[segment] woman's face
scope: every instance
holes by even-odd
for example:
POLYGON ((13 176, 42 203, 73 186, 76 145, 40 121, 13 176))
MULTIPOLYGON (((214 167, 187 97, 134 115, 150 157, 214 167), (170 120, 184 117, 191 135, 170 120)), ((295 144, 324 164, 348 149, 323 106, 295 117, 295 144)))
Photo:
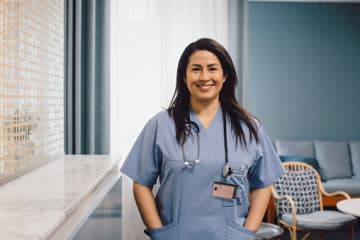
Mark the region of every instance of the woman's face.
POLYGON ((216 55, 209 51, 205 50, 197 50, 190 56, 188 64, 186 70, 186 76, 185 83, 190 93, 190 101, 193 103, 210 103, 214 101, 219 101, 219 95, 223 85, 225 78, 223 70, 220 61, 216 55))

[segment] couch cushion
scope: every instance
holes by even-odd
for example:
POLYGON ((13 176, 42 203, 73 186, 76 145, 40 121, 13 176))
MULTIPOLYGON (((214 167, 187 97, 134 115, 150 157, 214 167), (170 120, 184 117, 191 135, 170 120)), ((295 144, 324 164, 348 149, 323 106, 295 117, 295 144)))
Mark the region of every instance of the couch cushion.
POLYGON ((314 146, 312 141, 298 141, 280 140, 276 140, 275 142, 275 146, 278 154, 284 156, 297 156, 309 158, 315 158, 314 146))
POLYGON ((352 196, 360 196, 360 178, 342 178, 344 179, 338 178, 340 179, 330 179, 328 180, 329 181, 323 182, 323 186, 327 192, 331 193, 334 192, 339 191, 343 191, 351 195, 352 196))
POLYGON ((316 158, 319 164, 319 169, 321 177, 326 180, 330 179, 339 178, 348 178, 352 177, 352 174, 350 158, 350 153, 348 145, 346 142, 336 142, 318 141, 314 141, 315 148, 315 152, 316 158))
POLYGON ((353 177, 360 178, 360 141, 353 141, 349 143, 350 147, 351 157, 353 172, 353 177))

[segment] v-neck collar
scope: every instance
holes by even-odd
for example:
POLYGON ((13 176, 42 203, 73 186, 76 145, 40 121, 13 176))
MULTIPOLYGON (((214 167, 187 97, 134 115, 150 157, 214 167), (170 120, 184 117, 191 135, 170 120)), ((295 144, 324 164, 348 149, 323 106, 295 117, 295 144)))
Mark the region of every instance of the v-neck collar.
POLYGON ((194 110, 190 107, 190 120, 194 122, 199 126, 200 132, 205 131, 205 132, 210 130, 216 122, 222 122, 222 109, 220 105, 216 112, 208 127, 209 128, 205 128, 203 124, 202 124, 194 110))

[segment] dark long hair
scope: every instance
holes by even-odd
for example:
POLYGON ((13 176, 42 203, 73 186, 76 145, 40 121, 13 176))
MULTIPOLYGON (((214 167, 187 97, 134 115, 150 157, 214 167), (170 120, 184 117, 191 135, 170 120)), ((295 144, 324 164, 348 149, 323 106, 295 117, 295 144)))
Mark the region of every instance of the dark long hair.
POLYGON ((206 38, 202 38, 191 43, 186 47, 181 56, 178 63, 176 82, 176 88, 169 107, 167 110, 170 115, 174 120, 176 129, 176 138, 179 143, 185 138, 185 124, 188 119, 190 104, 190 94, 185 83, 186 71, 190 56, 197 50, 206 50, 211 52, 217 56, 220 61, 226 79, 220 92, 219 98, 222 109, 230 118, 232 130, 234 131, 236 138, 236 144, 240 139, 240 143, 246 146, 247 145, 245 133, 241 126, 241 122, 245 123, 249 130, 251 142, 254 138, 258 144, 259 139, 257 126, 254 120, 256 118, 241 107, 236 98, 235 92, 238 79, 237 76, 234 65, 229 54, 223 46, 214 40, 206 38))

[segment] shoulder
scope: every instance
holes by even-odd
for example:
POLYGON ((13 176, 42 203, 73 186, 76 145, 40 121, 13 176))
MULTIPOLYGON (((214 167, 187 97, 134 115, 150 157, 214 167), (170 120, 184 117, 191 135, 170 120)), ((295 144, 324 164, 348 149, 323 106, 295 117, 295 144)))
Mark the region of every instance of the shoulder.
POLYGON ((149 121, 150 122, 151 122, 159 124, 171 121, 172 119, 168 112, 166 110, 162 110, 164 111, 161 111, 154 115, 149 121))
MULTIPOLYGON (((250 121, 257 132, 260 133, 260 131, 263 131, 263 126, 260 121, 260 120, 253 116, 250 116, 250 121)), ((249 127, 243 119, 240 119, 240 124, 242 128, 245 132, 248 132, 249 131, 249 127)))
POLYGON ((240 124, 246 140, 248 146, 251 145, 257 146, 258 144, 262 142, 262 137, 263 139, 264 133, 266 135, 263 125, 259 119, 253 116, 250 116, 251 125, 252 130, 251 130, 249 125, 243 120, 240 120, 240 124), (257 142, 255 137, 254 134, 256 134, 258 138, 258 142, 257 142))
POLYGON ((171 116, 170 116, 166 110, 162 110, 164 111, 161 111, 156 114, 146 123, 145 128, 149 128, 156 129, 159 127, 157 126, 162 126, 166 125, 171 124, 172 120, 171 116))

